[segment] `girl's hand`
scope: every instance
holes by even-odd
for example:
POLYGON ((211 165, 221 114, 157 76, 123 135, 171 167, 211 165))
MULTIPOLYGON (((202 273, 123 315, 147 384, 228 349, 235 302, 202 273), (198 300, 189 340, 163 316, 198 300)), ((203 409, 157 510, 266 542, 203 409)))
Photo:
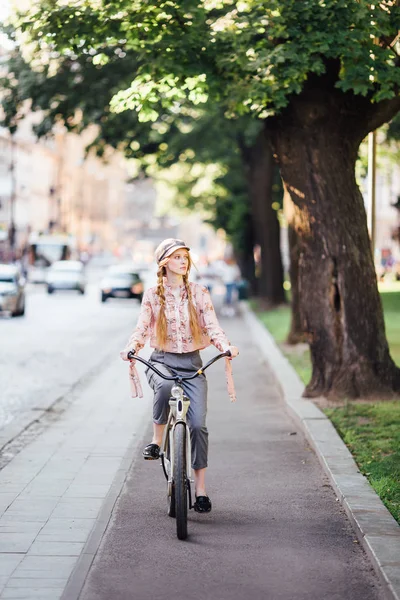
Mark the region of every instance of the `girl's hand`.
POLYGON ((120 352, 120 356, 122 360, 132 362, 136 362, 132 359, 129 359, 128 357, 128 353, 133 349, 131 348, 126 348, 120 352))
POLYGON ((230 351, 231 355, 231 357, 227 357, 230 359, 228 360, 231 360, 236 357, 239 353, 239 351, 237 347, 235 346, 229 346, 228 351, 230 351))

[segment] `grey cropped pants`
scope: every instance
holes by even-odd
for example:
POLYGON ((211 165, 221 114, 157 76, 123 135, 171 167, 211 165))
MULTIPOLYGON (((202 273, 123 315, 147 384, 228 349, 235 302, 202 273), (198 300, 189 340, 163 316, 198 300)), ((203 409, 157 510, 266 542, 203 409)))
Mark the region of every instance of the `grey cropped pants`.
MULTIPOLYGON (((190 405, 187 415, 191 438, 192 456, 192 468, 198 470, 208 466, 208 431, 206 425, 207 401, 207 381, 203 373, 192 380, 183 382, 183 390, 190 400, 190 405)), ((167 375, 172 375, 166 367, 171 367, 180 374, 187 375, 201 368, 202 362, 199 351, 179 354, 154 350, 149 360, 156 368, 167 375)), ((166 424, 168 419, 170 391, 174 382, 164 380, 147 367, 146 374, 149 385, 154 390, 153 411, 153 422, 157 424, 166 424)))

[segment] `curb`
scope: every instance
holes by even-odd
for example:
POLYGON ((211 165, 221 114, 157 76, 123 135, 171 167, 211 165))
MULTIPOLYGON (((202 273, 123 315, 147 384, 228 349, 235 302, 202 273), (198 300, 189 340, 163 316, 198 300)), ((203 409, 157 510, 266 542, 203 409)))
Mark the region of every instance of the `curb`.
POLYGON ((400 600, 400 527, 380 499, 367 480, 360 472, 350 452, 336 431, 331 422, 313 402, 302 398, 304 386, 294 369, 283 355, 272 336, 251 310, 247 303, 241 303, 243 316, 253 337, 263 356, 272 369, 281 389, 286 408, 301 429, 317 456, 352 524, 359 539, 382 583, 388 599, 393 600, 400 600))

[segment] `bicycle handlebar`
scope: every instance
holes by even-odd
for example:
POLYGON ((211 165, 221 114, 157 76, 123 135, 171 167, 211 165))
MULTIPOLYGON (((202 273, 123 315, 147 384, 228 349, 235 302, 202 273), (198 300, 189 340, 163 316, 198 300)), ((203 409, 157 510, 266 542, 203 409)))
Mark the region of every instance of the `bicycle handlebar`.
MULTIPOLYGON (((178 378, 180 381, 193 379, 204 372, 207 368, 217 361, 222 358, 231 356, 231 352, 229 350, 214 357, 204 366, 199 369, 193 374, 189 376, 182 376, 178 374, 175 376, 168 376, 161 372, 153 366, 153 364, 142 358, 136 355, 136 352, 132 350, 128 352, 127 357, 131 360, 137 360, 153 370, 157 374, 166 380, 176 381, 178 378)), ((168 367, 173 373, 175 371, 170 367, 168 367)))

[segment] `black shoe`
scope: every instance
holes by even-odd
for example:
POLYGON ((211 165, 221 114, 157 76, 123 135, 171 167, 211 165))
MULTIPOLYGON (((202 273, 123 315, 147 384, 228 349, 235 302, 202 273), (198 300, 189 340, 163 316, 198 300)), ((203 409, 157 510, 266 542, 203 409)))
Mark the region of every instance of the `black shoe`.
POLYGON ((196 512, 203 513, 207 513, 211 511, 212 507, 211 501, 210 500, 208 496, 197 496, 194 504, 193 507, 196 512))
POLYGON ((160 454, 160 448, 157 444, 151 443, 146 446, 143 451, 142 454, 145 460, 156 460, 159 458, 160 454))

